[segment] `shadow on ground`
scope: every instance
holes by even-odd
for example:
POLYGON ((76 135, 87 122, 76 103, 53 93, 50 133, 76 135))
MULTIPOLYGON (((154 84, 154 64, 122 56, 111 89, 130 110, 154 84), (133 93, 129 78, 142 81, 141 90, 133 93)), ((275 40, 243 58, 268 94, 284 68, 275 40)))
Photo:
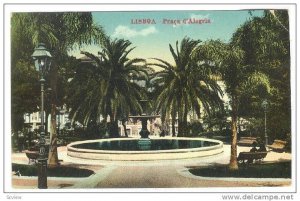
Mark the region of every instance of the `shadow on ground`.
POLYGON ((189 167, 189 172, 196 176, 211 177, 225 177, 248 178, 291 178, 291 161, 288 162, 284 161, 286 162, 268 163, 263 163, 245 164, 241 164, 239 165, 239 169, 236 171, 232 171, 228 169, 228 166, 222 165, 217 166, 201 167, 189 167))
MULTIPOLYGON (((74 167, 66 166, 59 165, 61 166, 53 167, 48 167, 47 172, 47 176, 52 177, 87 177, 95 173, 94 171, 86 169, 74 167)), ((12 166, 12 171, 15 172, 16 175, 23 176, 37 176, 37 164, 31 165, 17 164, 13 163, 12 166)))

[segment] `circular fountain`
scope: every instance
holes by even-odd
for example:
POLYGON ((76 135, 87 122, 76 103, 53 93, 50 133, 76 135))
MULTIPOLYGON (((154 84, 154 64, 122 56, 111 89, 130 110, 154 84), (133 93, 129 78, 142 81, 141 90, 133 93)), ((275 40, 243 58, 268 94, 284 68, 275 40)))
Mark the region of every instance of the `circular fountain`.
POLYGON ((82 141, 72 143, 67 146, 69 156, 79 158, 99 160, 126 161, 139 161, 160 160, 183 159, 215 155, 223 152, 223 144, 221 141, 202 138, 167 137, 163 139, 151 139, 150 149, 146 150, 140 148, 139 139, 122 138, 106 139, 82 141))
POLYGON ((142 115, 132 116, 128 117, 136 120, 139 119, 142 124, 142 128, 139 133, 142 138, 122 138, 104 139, 80 141, 72 143, 67 146, 67 152, 69 156, 79 158, 99 160, 124 161, 143 161, 160 160, 183 159, 215 155, 223 152, 223 142, 217 140, 202 138, 171 137, 157 138, 149 138, 150 133, 147 128, 147 121, 161 116, 158 115, 147 115, 144 110, 146 106, 147 100, 140 100, 143 110, 142 115))

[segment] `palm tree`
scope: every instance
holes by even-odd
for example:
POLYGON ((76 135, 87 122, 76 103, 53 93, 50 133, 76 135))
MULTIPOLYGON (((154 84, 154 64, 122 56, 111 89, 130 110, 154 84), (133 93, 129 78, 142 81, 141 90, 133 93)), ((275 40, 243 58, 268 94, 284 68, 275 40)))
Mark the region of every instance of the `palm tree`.
POLYGON ((64 77, 66 71, 65 69, 68 56, 68 51, 84 44, 89 44, 101 41, 104 35, 104 33, 101 27, 93 23, 92 15, 88 12, 82 13, 61 13, 14 13, 12 19, 12 31, 13 29, 12 38, 12 51, 13 59, 12 65, 14 65, 14 61, 18 61, 18 59, 25 59, 29 60, 34 46, 43 41, 50 50, 53 57, 49 78, 52 91, 51 104, 51 115, 50 138, 50 148, 48 160, 49 165, 54 166, 58 164, 57 149, 56 118, 57 106, 63 104, 62 97, 59 99, 57 88, 58 76, 64 77), (25 48, 26 48, 28 55, 19 52, 20 41, 25 48))
POLYGON ((131 42, 127 40, 119 39, 111 40, 110 38, 106 38, 103 42, 102 49, 97 56, 87 52, 81 52, 91 59, 93 63, 89 64, 89 68, 84 68, 82 65, 78 70, 82 71, 81 73, 75 76, 71 83, 73 89, 69 95, 70 100, 73 100, 71 104, 71 112, 70 114, 73 120, 77 120, 86 124, 92 120, 100 122, 100 115, 106 120, 109 115, 110 121, 110 136, 115 137, 119 136, 118 131, 118 120, 122 120, 131 112, 142 110, 139 101, 145 94, 140 85, 132 80, 136 78, 142 78, 147 79, 148 73, 147 67, 144 59, 135 58, 133 59, 128 59, 128 54, 135 48, 130 48, 131 42), (86 85, 79 88, 77 86, 83 83, 86 85))
POLYGON ((192 40, 188 38, 184 38, 181 43, 179 48, 177 40, 176 45, 176 52, 171 45, 168 46, 176 64, 173 65, 168 62, 161 59, 154 59, 160 62, 151 64, 164 69, 154 74, 155 79, 154 81, 159 87, 157 90, 157 97, 156 108, 161 111, 163 120, 168 116, 172 116, 172 126, 174 129, 174 122, 177 113, 178 117, 178 136, 185 136, 187 133, 187 116, 190 111, 194 110, 200 119, 200 108, 202 107, 208 113, 217 108, 222 109, 222 102, 219 96, 222 93, 220 88, 217 84, 215 79, 212 75, 213 69, 209 63, 195 59, 194 54, 200 42, 199 40, 192 40))
POLYGON ((230 99, 231 113, 231 127, 232 131, 231 140, 231 152, 229 168, 232 170, 238 170, 237 157, 237 124, 239 111, 238 110, 240 101, 243 94, 259 94, 258 90, 263 89, 265 95, 269 93, 270 87, 268 76, 257 70, 256 66, 249 65, 245 63, 244 56, 244 51, 232 42, 228 44, 226 44, 220 41, 206 41, 198 50, 198 54, 204 58, 210 60, 218 66, 220 75, 222 80, 225 84, 226 88, 225 89, 230 99))

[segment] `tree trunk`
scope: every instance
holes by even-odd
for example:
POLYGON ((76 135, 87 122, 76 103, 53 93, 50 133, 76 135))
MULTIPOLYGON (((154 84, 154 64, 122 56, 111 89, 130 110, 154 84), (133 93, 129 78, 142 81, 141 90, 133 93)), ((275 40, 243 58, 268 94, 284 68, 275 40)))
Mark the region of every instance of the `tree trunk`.
POLYGON ((185 108, 183 116, 183 127, 185 135, 185 136, 189 136, 190 132, 188 128, 187 119, 188 114, 188 110, 186 106, 185 107, 185 108))
POLYGON ((172 126, 172 136, 175 137, 176 137, 175 122, 176 124, 176 112, 173 112, 172 110, 172 117, 170 118, 172 118, 171 122, 172 126))
POLYGON ((182 121, 178 120, 178 132, 177 136, 180 137, 184 137, 183 126, 182 125, 182 121))
POLYGON ((232 170, 238 170, 237 155, 237 98, 234 94, 234 96, 232 96, 232 116, 231 125, 232 129, 231 144, 231 151, 230 160, 229 169, 232 170))
POLYGON ((183 137, 188 135, 187 126, 187 113, 186 111, 182 111, 181 113, 180 111, 178 118, 179 116, 178 120, 179 118, 178 125, 178 136, 183 137))
POLYGON ((50 85, 52 90, 51 97, 51 107, 50 134, 50 143, 49 148, 48 163, 49 167, 52 166, 57 166, 58 164, 57 142, 57 132, 56 125, 57 127, 56 116, 56 106, 57 86, 57 80, 58 70, 56 65, 55 63, 51 65, 52 69, 50 77, 50 85))
POLYGON ((178 132, 177 136, 181 137, 185 137, 186 135, 186 127, 184 121, 180 120, 178 122, 178 132))
POLYGON ((184 119, 183 121, 179 121, 178 124, 178 136, 180 137, 184 137, 188 135, 187 123, 184 119))
POLYGON ((175 137, 176 137, 176 129, 175 131, 176 128, 175 127, 176 119, 172 119, 172 136, 175 137))
POLYGON ((128 136, 126 129, 126 121, 124 120, 122 120, 122 123, 124 131, 125 137, 129 137, 128 136))
MULTIPOLYGON (((180 137, 184 137, 185 135, 184 129, 185 131, 183 120, 183 113, 182 109, 184 108, 179 108, 178 111, 178 132, 177 136, 180 137)), ((180 102, 180 99, 177 101, 180 102)), ((181 107, 183 107, 182 105, 181 107)))
POLYGON ((111 121, 110 124, 109 129, 109 133, 110 137, 115 138, 115 137, 119 137, 120 135, 119 136, 118 124, 118 120, 114 121, 111 121))
POLYGON ((52 104, 51 112, 51 116, 50 135, 50 144, 49 148, 48 165, 50 167, 57 166, 58 164, 58 159, 57 144, 57 140, 56 117, 56 105, 52 104))

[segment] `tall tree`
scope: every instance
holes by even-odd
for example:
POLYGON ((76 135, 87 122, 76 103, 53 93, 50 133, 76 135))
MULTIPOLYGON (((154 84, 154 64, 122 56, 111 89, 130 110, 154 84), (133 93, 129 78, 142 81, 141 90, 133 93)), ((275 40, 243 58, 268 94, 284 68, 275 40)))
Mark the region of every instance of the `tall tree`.
POLYGON ((39 87, 38 78, 37 72, 31 67, 31 63, 29 63, 23 60, 19 60, 21 61, 17 62, 11 72, 12 74, 12 82, 11 93, 12 101, 11 99, 12 107, 12 129, 14 133, 23 129, 24 123, 24 113, 30 113, 35 112, 39 103, 39 98, 31 98, 34 97, 38 97, 39 93, 38 92, 39 87))
MULTIPOLYGON (((240 47, 245 53, 245 61, 250 65, 254 66, 260 71, 268 75, 271 84, 270 93, 267 97, 262 97, 268 99, 269 104, 268 115, 268 130, 271 138, 279 137, 283 137, 290 132, 291 120, 290 67, 290 52, 289 29, 288 12, 285 10, 269 10, 265 12, 263 17, 256 17, 247 22, 237 30, 233 37, 232 41, 240 47)), ((259 96, 245 96, 244 100, 250 100, 250 104, 243 104, 250 106, 247 108, 241 108, 243 111, 243 115, 251 116, 253 113, 260 114, 263 119, 263 115, 261 111, 262 94, 259 96)))
POLYGON ((229 168, 233 170, 238 169, 237 160, 237 126, 239 110, 238 110, 240 102, 241 96, 245 93, 254 94, 258 94, 262 90, 264 95, 268 94, 270 90, 270 85, 268 76, 258 71, 256 67, 245 63, 244 57, 244 51, 233 43, 227 44, 223 43, 220 41, 206 41, 199 49, 199 54, 209 59, 219 67, 220 76, 226 87, 225 89, 230 99, 231 113, 231 127, 232 131, 231 140, 231 154, 229 168))
POLYGON ((275 11, 265 11, 264 17, 256 17, 243 24, 234 34, 230 43, 226 44, 219 41, 208 41, 203 46, 202 52, 215 63, 219 65, 220 74, 226 85, 226 91, 229 95, 231 100, 232 118, 232 130, 231 155, 229 167, 234 170, 238 168, 236 159, 237 155, 236 145, 237 135, 237 116, 243 114, 239 111, 243 110, 243 112, 251 110, 247 105, 250 104, 256 105, 256 108, 261 107, 259 103, 265 98, 268 98, 274 111, 273 115, 270 115, 273 120, 278 119, 273 127, 279 130, 283 128, 290 132, 290 100, 289 69, 290 64, 288 22, 288 11, 280 10, 275 11), (248 104, 246 104, 240 104, 241 101, 245 101, 248 97, 248 104), (287 115, 286 118, 282 118, 282 115, 287 115))
POLYGON ((104 35, 101 27, 94 24, 91 13, 66 13, 62 12, 58 13, 14 13, 12 17, 12 68, 14 68, 16 62, 21 59, 25 59, 30 62, 30 55, 32 52, 34 47, 40 42, 44 42, 49 49, 53 57, 49 79, 50 79, 50 87, 52 88, 51 107, 50 146, 50 150, 48 160, 49 165, 54 165, 58 164, 57 151, 56 120, 56 114, 58 102, 58 96, 57 89, 58 73, 64 69, 64 62, 68 56, 68 51, 84 44, 89 44, 101 41, 104 35), (27 49, 18 49, 19 45, 27 49), (24 55, 23 51, 27 53, 24 55))
POLYGON ((187 116, 190 111, 195 111, 198 117, 200 118, 200 108, 202 107, 208 114, 216 108, 222 109, 222 102, 219 96, 222 92, 216 81, 215 77, 212 76, 213 68, 209 63, 197 59, 194 54, 197 49, 200 42, 199 40, 193 40, 189 38, 184 38, 181 42, 180 47, 177 40, 175 49, 169 44, 170 51, 173 57, 175 64, 173 65, 166 61, 155 58, 160 63, 155 63, 151 64, 164 69, 155 74, 155 81, 159 87, 158 90, 156 106, 162 113, 162 118, 164 119, 168 116, 172 116, 173 121, 178 113, 178 136, 185 136, 187 133, 187 116))
POLYGON ((81 52, 92 60, 92 63, 83 64, 78 67, 74 78, 70 83, 70 92, 68 96, 70 108, 71 108, 70 115, 73 121, 78 121, 86 125, 91 121, 99 122, 101 115, 106 120, 109 115, 110 122, 110 137, 119 137, 118 124, 118 120, 124 119, 124 116, 128 116, 130 112, 142 110, 139 102, 145 95, 141 87, 138 83, 131 81, 135 78, 142 78, 147 79, 148 75, 147 67, 144 59, 135 58, 129 60, 128 55, 134 48, 131 47, 131 42, 127 40, 106 38, 100 48, 101 50, 98 55, 94 55, 88 52, 81 52))

